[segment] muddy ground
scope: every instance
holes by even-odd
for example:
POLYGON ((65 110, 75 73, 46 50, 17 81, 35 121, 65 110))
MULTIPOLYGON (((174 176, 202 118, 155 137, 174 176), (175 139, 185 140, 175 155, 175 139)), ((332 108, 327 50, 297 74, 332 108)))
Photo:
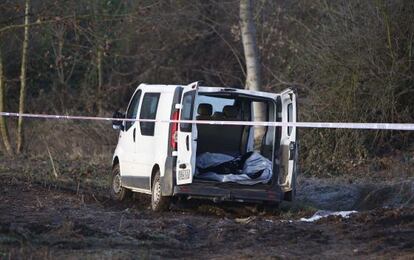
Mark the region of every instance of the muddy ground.
POLYGON ((412 259, 414 255, 414 208, 411 202, 414 188, 412 180, 383 186, 376 184, 377 189, 373 190, 372 186, 339 182, 335 183, 313 179, 302 178, 299 182, 299 192, 298 201, 294 204, 282 204, 278 210, 245 205, 214 204, 206 202, 177 202, 169 212, 158 214, 151 212, 148 208, 147 197, 137 197, 121 204, 111 201, 102 193, 63 187, 17 177, 10 174, 1 174, 0 186, 0 258, 9 259, 44 259, 65 258, 76 259, 175 258, 338 258, 391 258, 412 259), (311 216, 317 209, 356 209, 360 211, 347 219, 336 217, 329 217, 313 223, 299 222, 300 217, 311 216))
POLYGON ((374 160, 370 165, 353 168, 342 174, 327 172, 315 178, 299 176, 297 199, 295 203, 282 203, 279 208, 264 208, 253 205, 227 204, 215 204, 205 201, 184 201, 175 203, 171 210, 162 214, 155 214, 148 209, 148 197, 140 196, 121 204, 109 200, 107 189, 112 153, 118 134, 106 131, 110 125, 97 123, 92 127, 86 123, 43 121, 39 124, 26 121, 32 133, 26 137, 27 152, 23 156, 11 158, 0 155, 0 259, 155 259, 159 258, 214 259, 310 258, 405 259, 414 259, 414 150, 409 155, 402 153, 374 160), (303 217, 311 217, 318 210, 355 210, 359 212, 347 219, 330 217, 311 223, 298 221, 303 217))

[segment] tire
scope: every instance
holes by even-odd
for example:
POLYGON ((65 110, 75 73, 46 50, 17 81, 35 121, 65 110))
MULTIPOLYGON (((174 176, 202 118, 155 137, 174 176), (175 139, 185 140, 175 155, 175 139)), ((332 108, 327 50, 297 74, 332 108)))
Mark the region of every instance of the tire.
POLYGON ((155 175, 152 184, 152 188, 151 193, 152 191, 151 202, 151 207, 153 211, 159 212, 164 211, 169 209, 171 198, 172 197, 162 196, 161 189, 161 182, 159 170, 155 175))
POLYGON ((132 192, 129 190, 121 186, 120 169, 119 164, 117 164, 113 167, 112 172, 110 187, 110 194, 112 199, 118 201, 123 201, 127 198, 131 196, 132 192))

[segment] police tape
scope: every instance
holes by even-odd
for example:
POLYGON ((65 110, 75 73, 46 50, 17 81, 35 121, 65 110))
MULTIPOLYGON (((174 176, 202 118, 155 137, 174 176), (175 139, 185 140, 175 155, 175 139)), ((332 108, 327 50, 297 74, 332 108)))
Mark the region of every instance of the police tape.
POLYGON ((332 122, 283 122, 235 121, 198 120, 189 120, 145 119, 118 118, 106 117, 77 116, 65 115, 35 114, 22 113, 4 112, 0 112, 0 116, 11 117, 17 117, 34 118, 47 119, 70 120, 82 120, 105 121, 120 121, 143 122, 177 123, 196 124, 219 125, 260 126, 288 127, 311 128, 349 129, 383 130, 414 131, 414 124, 410 123, 354 123, 332 122))

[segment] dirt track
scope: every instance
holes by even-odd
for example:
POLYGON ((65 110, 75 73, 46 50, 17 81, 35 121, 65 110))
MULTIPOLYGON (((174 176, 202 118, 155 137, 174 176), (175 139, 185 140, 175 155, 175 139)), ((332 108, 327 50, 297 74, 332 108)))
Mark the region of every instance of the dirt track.
POLYGON ((356 214, 347 219, 332 217, 313 223, 298 222, 296 214, 288 221, 289 214, 277 215, 250 212, 251 218, 238 218, 238 215, 219 207, 220 214, 192 209, 176 210, 162 214, 154 214, 148 210, 142 201, 131 201, 120 205, 104 199, 85 195, 77 195, 73 192, 50 189, 37 185, 30 185, 14 179, 3 179, 1 180, 0 207, 0 255, 6 258, 86 258, 191 258, 195 257, 212 258, 320 258, 349 257, 365 259, 374 257, 393 258, 398 257, 408 259, 414 257, 414 208, 410 206, 400 209, 377 209, 356 214))

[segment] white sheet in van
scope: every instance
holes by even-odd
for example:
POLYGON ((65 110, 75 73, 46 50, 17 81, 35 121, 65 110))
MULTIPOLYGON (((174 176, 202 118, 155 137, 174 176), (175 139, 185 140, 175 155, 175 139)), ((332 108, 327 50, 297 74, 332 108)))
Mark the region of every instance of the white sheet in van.
MULTIPOLYGON (((219 174, 214 172, 210 172, 200 173, 196 170, 195 176, 200 179, 212 180, 220 182, 234 182, 247 185, 252 185, 260 183, 268 183, 272 176, 272 164, 269 160, 258 153, 254 152, 244 163, 242 173, 219 174), (262 174, 257 178, 253 179, 248 176, 263 170, 262 174)), ((198 156, 196 160, 196 168, 206 168, 219 165, 225 162, 235 159, 235 157, 229 155, 217 153, 211 153, 207 152, 198 156)))

